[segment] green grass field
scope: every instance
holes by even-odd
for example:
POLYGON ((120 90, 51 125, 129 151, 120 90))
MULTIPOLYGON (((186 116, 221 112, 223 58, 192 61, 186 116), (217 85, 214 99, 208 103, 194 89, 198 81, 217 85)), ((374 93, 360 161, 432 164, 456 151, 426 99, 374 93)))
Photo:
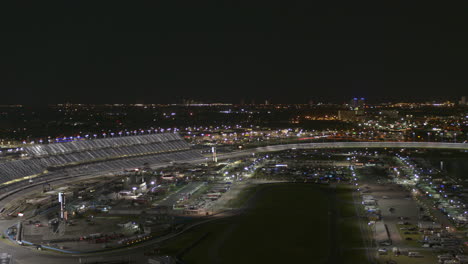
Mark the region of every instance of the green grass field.
POLYGON ((260 187, 259 185, 254 185, 240 191, 240 192, 235 199, 232 199, 227 202, 226 207, 235 208, 240 208, 245 205, 248 200, 260 187))
POLYGON ((186 263, 308 263, 366 263, 361 241, 359 228, 354 213, 354 205, 346 199, 351 199, 350 190, 345 188, 305 184, 281 183, 275 184, 261 185, 241 195, 240 199, 247 202, 248 208, 243 214, 203 225, 168 242, 161 247, 162 252, 173 255, 178 255, 186 263), (248 194, 251 199, 245 199, 248 194))

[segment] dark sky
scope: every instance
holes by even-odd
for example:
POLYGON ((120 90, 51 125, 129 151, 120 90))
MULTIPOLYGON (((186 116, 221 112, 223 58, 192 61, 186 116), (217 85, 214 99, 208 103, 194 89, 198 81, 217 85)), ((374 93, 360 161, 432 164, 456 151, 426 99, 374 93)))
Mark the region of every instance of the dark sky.
POLYGON ((262 1, 255 0, 179 1, 175 0, 153 1, 90 1, 69 0, 52 3, 48 1, 23 1, 16 6, 1 6, 0 11, 1 32, 0 57, 0 103, 55 103, 59 102, 92 103, 144 103, 179 102, 184 98, 192 98, 204 101, 247 102, 269 98, 273 102, 305 102, 319 98, 334 98, 340 100, 353 96, 364 96, 372 98, 404 98, 457 97, 468 92, 468 18, 466 1, 437 2, 434 6, 430 2, 398 1, 344 1, 278 0, 262 1))

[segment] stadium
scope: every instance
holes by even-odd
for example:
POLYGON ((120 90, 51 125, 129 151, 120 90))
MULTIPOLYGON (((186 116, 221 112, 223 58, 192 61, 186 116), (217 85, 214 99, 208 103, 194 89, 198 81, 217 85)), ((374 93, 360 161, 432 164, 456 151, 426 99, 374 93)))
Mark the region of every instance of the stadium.
POLYGON ((0 187, 4 192, 24 185, 25 181, 34 182, 52 181, 62 177, 75 177, 98 172, 102 173, 119 171, 138 168, 145 166, 155 166, 204 158, 199 152, 191 149, 190 145, 186 142, 176 133, 161 133, 153 134, 75 141, 62 143, 44 144, 38 144, 24 147, 20 149, 18 157, 14 159, 4 159, 0 164, 0 187))
MULTIPOLYGON (((265 158, 264 154, 291 150, 350 149, 431 149, 464 150, 468 148, 467 143, 423 142, 324 142, 272 145, 221 153, 217 157, 225 162, 205 162, 209 159, 201 154, 200 148, 194 147, 176 133, 154 133, 142 135, 123 136, 55 143, 26 145, 11 152, 4 151, 0 160, 0 216, 3 221, 0 227, 7 242, 24 246, 30 249, 45 250, 55 255, 33 254, 39 261, 34 263, 49 263, 52 259, 58 263, 66 258, 72 259, 77 256, 86 256, 87 260, 94 261, 102 257, 117 259, 127 254, 126 247, 132 247, 135 256, 145 258, 147 254, 153 254, 155 246, 191 230, 198 225, 231 217, 243 211, 233 207, 233 197, 244 197, 249 189, 241 189, 247 185, 243 178, 248 179, 265 158), (224 175, 217 179, 212 175, 224 175)), ((1 245, 15 256, 25 258, 30 252, 5 244, 1 245)))

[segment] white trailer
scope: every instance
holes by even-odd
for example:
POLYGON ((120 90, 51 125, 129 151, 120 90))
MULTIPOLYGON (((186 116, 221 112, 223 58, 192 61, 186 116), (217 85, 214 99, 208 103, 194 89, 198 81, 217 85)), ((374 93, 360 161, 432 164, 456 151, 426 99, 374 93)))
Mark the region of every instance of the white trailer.
POLYGON ((376 242, 380 245, 391 245, 391 240, 389 235, 387 226, 381 221, 375 223, 375 238, 376 242))

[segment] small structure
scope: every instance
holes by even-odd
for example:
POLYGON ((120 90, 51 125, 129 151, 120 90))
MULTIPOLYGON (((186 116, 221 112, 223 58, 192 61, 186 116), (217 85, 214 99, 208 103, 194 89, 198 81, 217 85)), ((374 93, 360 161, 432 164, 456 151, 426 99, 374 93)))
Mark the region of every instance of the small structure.
POLYGON ((376 242, 380 245, 391 245, 392 242, 391 241, 388 230, 387 226, 381 221, 375 223, 375 238, 376 242))
POLYGON ((422 230, 437 230, 442 228, 441 224, 440 223, 424 221, 420 221, 422 222, 418 222, 418 228, 422 230))

